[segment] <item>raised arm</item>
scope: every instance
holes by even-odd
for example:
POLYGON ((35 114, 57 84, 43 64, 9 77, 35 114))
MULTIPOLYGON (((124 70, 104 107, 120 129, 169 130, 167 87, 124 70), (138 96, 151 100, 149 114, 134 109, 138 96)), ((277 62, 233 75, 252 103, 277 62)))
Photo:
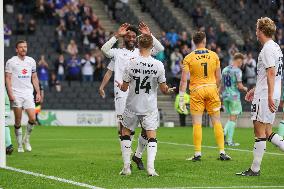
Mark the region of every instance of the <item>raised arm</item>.
POLYGON ((101 49, 104 55, 108 58, 112 58, 114 56, 114 52, 111 50, 114 44, 117 42, 118 38, 123 36, 127 34, 127 30, 130 25, 131 24, 125 23, 121 25, 115 35, 116 36, 111 37, 102 47, 101 49))
POLYGON ((113 46, 116 42, 118 39, 114 36, 112 37, 102 46, 101 50, 106 57, 108 58, 112 58, 114 55, 113 51, 111 50, 113 46))
POLYGON ((164 47, 163 46, 151 33, 149 28, 144 22, 140 22, 139 25, 139 31, 143 34, 147 34, 152 36, 153 40, 153 46, 151 54, 154 55, 155 55, 160 52, 163 51, 164 51, 164 47))

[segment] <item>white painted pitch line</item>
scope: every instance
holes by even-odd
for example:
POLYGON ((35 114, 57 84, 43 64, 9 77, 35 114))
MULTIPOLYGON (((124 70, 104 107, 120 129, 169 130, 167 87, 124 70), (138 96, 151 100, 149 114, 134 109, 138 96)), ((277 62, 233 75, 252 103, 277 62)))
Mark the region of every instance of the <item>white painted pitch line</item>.
POLYGON ((230 189, 247 188, 284 188, 284 186, 215 186, 217 187, 211 186, 213 187, 174 187, 170 188, 172 187, 158 188, 134 188, 137 189, 230 189))
MULTIPOLYGON (((194 145, 190 144, 183 144, 170 142, 166 142, 158 141, 158 143, 173 145, 179 146, 183 146, 194 147, 194 145)), ((244 152, 249 152, 253 153, 253 151, 249 150, 242 149, 228 148, 224 148, 227 150, 237 151, 244 152)), ((265 154, 274 155, 284 156, 284 153, 277 153, 269 152, 265 152, 265 154)), ((218 149, 218 147, 212 146, 206 146, 202 145, 202 149, 203 148, 218 149)))
POLYGON ((53 176, 50 176, 42 174, 29 171, 16 168, 10 167, 5 167, 4 169, 21 173, 34 176, 37 177, 45 178, 47 179, 54 180, 60 182, 69 184, 86 188, 95 189, 104 189, 99 187, 98 187, 84 183, 76 182, 77 181, 68 180, 66 179, 53 176))

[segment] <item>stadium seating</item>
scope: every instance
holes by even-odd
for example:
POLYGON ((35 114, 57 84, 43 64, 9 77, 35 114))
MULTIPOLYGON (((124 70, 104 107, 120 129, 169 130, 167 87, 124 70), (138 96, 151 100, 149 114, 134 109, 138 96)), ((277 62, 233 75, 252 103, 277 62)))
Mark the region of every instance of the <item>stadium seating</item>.
POLYGON ((71 109, 88 110, 114 110, 113 95, 114 97, 113 90, 113 86, 111 83, 107 86, 105 90, 107 97, 103 100, 99 95, 98 90, 100 82, 87 83, 74 82, 67 83, 69 82, 62 82, 62 92, 56 92, 55 89, 47 90, 45 93, 45 100, 42 108, 49 109, 68 109, 73 110, 71 109))
POLYGON ((166 31, 171 31, 169 30, 173 29, 176 31, 185 31, 185 27, 184 29, 182 26, 172 14, 166 6, 165 7, 162 0, 154 0, 152 1, 147 1, 145 2, 145 6, 151 15, 157 22, 161 27, 163 29, 166 31))

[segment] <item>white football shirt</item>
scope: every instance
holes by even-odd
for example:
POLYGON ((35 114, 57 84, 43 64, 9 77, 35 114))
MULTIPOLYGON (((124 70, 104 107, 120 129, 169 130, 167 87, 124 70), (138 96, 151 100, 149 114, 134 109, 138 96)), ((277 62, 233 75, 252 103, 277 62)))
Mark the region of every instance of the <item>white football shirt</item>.
POLYGON ((268 97, 268 93, 267 76, 266 69, 271 67, 275 67, 276 73, 274 91, 273 97, 278 100, 280 99, 281 93, 281 81, 283 65, 283 55, 279 45, 272 40, 268 40, 264 45, 258 57, 257 72, 257 79, 254 97, 256 99, 267 99, 268 97))
POLYGON ((150 56, 146 57, 139 56, 135 58, 133 58, 129 61, 129 65, 125 71, 123 77, 123 81, 129 83, 129 93, 127 97, 126 104, 126 109, 131 111, 137 115, 147 115, 147 114, 157 110, 157 90, 160 83, 166 82, 164 64, 150 56))
MULTIPOLYGON (((112 71, 114 72, 114 80, 119 82, 120 83, 124 82, 122 78, 125 70, 128 65, 129 61, 129 59, 136 57, 139 55, 139 49, 136 48, 132 51, 125 48, 120 48, 122 49, 117 48, 113 48, 109 51, 112 51, 113 56, 107 68, 112 71)), ((124 92, 120 90, 117 86, 116 82, 114 82, 114 89, 115 97, 125 97, 128 95, 128 91, 124 92)))
POLYGON ((37 72, 36 71, 36 63, 34 59, 30 57, 26 56, 25 56, 24 60, 22 60, 17 56, 13 56, 13 57, 9 59, 6 63, 5 72, 13 74, 12 75, 11 79, 12 85, 13 95, 18 96, 25 96, 23 97, 29 96, 33 96, 33 87, 31 79, 33 73, 37 72))

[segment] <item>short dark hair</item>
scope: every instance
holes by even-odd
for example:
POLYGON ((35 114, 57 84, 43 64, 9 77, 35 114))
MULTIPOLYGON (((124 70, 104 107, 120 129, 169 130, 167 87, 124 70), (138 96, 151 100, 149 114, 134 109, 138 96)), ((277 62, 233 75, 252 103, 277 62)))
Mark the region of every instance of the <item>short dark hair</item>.
POLYGON ((131 31, 134 32, 137 36, 139 32, 139 31, 137 27, 133 25, 130 25, 127 29, 127 31, 131 31))
POLYGON ((233 57, 233 60, 241 59, 244 60, 245 58, 243 54, 241 53, 235 53, 233 57))
POLYGON ((27 43, 27 41, 23 40, 19 40, 18 42, 17 40, 15 47, 17 48, 19 44, 23 43, 27 43))
POLYGON ((193 40, 194 44, 200 44, 206 37, 206 36, 205 32, 199 31, 197 32, 195 32, 193 36, 193 40))
POLYGON ((138 43, 139 47, 143 48, 147 48, 147 49, 152 47, 153 45, 153 39, 151 35, 145 34, 141 34, 143 35, 138 36, 138 43))

